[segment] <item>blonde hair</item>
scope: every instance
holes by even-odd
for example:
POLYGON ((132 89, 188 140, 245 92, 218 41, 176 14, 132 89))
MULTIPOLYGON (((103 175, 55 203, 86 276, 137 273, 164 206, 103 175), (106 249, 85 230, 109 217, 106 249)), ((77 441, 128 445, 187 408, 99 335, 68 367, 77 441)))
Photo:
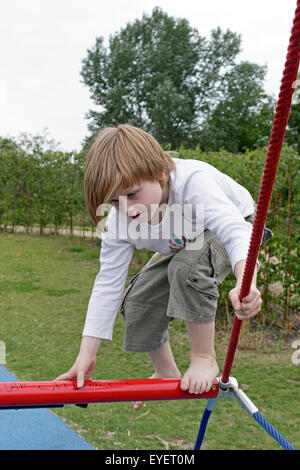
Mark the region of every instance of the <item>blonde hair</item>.
POLYGON ((108 203, 113 193, 119 188, 126 189, 134 186, 144 180, 153 181, 158 181, 163 169, 165 172, 165 180, 160 183, 162 187, 167 183, 171 171, 175 168, 175 164, 170 156, 162 150, 159 144, 151 135, 140 129, 127 124, 123 124, 115 128, 111 127, 104 128, 97 136, 88 153, 85 164, 84 191, 85 203, 89 216, 96 227, 102 217, 95 214, 97 209, 101 204, 108 203))

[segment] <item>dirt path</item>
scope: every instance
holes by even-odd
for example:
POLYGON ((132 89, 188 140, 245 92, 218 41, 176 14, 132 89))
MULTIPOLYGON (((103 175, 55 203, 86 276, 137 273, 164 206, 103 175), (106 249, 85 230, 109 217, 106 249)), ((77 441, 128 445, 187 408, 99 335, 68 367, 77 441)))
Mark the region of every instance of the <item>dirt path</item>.
MULTIPOLYGON (((73 229, 73 236, 74 236, 82 238, 93 238, 98 239, 97 233, 92 231, 87 230, 83 231, 82 229, 73 229)), ((68 229, 58 229, 56 234, 62 235, 67 237, 70 236, 70 230, 68 229)), ((15 226, 14 231, 14 233, 27 233, 25 227, 21 226, 15 226)), ((30 234, 40 234, 40 228, 38 227, 32 227, 28 230, 30 234)), ((50 227, 46 228, 43 229, 43 234, 55 234, 55 229, 50 227)), ((11 226, 7 226, 5 230, 9 232, 11 230, 11 226)), ((1 229, 3 229, 3 226, 0 226, 1 229)))

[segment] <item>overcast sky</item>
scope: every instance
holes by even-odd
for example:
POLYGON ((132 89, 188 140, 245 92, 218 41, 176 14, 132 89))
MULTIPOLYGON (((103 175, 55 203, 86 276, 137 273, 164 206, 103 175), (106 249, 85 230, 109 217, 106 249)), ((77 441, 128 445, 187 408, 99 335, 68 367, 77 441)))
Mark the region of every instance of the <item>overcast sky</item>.
POLYGON ((16 136, 23 131, 32 134, 42 133, 43 128, 47 128, 51 137, 60 143, 63 151, 79 150, 81 143, 87 132, 85 113, 94 106, 90 99, 88 90, 80 81, 81 60, 86 56, 87 49, 93 47, 96 36, 103 36, 107 42, 109 35, 118 31, 128 23, 142 17, 143 12, 150 14, 155 6, 159 6, 169 15, 179 18, 186 18, 192 27, 198 28, 200 35, 208 37, 211 30, 219 26, 223 29, 227 28, 242 35, 242 51, 238 60, 248 60, 268 67, 265 89, 277 98, 296 4, 296 0, 104 0, 0 0, 0 136, 16 136))

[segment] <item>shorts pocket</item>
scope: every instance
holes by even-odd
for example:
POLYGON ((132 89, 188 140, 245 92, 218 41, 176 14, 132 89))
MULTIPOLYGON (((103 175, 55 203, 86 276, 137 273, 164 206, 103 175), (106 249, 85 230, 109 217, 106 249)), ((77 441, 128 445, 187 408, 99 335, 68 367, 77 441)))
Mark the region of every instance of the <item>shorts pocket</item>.
POLYGON ((129 284, 125 290, 121 304, 120 309, 121 314, 124 316, 125 310, 125 303, 128 296, 132 288, 138 277, 141 273, 141 271, 134 276, 130 279, 129 284))
MULTIPOLYGON (((264 228, 260 245, 260 247, 262 247, 273 237, 273 233, 272 230, 265 226, 264 227, 264 228)), ((254 224, 256 209, 256 205, 255 208, 255 213, 252 214, 246 217, 245 220, 253 225, 254 224)))
POLYGON ((193 264, 189 270, 185 283, 192 288, 196 290, 202 294, 209 297, 217 298, 219 297, 218 288, 216 280, 213 276, 213 267, 211 261, 211 252, 210 245, 208 242, 201 251, 200 255, 193 264))
POLYGON ((262 239, 260 247, 264 246, 273 236, 273 233, 268 227, 264 227, 263 236, 262 234, 262 239))
POLYGON ((225 248, 219 241, 217 238, 213 238, 208 242, 210 246, 210 256, 211 262, 213 269, 213 275, 218 285, 222 283, 227 276, 231 271, 232 269, 230 261, 225 248))

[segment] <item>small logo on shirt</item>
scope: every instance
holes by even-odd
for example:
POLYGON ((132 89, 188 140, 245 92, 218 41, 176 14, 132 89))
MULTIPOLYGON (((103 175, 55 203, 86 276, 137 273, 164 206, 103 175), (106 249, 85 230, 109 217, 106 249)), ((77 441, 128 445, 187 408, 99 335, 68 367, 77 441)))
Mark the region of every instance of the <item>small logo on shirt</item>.
POLYGON ((172 236, 173 237, 169 239, 169 248, 171 252, 177 252, 186 247, 187 240, 183 235, 180 239, 177 235, 176 236, 173 232, 172 236))

